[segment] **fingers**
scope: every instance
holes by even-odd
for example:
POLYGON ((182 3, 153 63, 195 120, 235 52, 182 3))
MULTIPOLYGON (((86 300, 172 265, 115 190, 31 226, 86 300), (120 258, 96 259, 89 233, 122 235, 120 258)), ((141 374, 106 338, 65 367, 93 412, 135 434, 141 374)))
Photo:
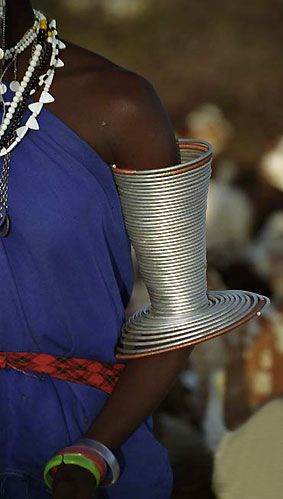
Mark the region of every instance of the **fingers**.
POLYGON ((82 490, 79 492, 77 491, 77 487, 73 484, 67 481, 60 481, 57 486, 55 486, 53 494, 52 499, 95 499, 96 495, 95 490, 92 489, 92 491, 86 490, 82 490))
POLYGON ((74 485, 66 481, 60 481, 57 486, 56 484, 54 490, 53 495, 53 499, 77 499, 76 488, 74 485))
POLYGON ((62 465, 56 474, 54 479, 53 494, 52 499, 94 499, 96 496, 96 482, 93 476, 86 470, 75 465, 62 465))

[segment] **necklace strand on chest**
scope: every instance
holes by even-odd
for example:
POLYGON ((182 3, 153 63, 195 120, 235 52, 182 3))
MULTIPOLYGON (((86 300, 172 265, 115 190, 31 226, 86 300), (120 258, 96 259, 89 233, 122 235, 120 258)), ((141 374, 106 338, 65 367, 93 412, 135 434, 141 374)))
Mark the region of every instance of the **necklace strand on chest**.
POLYGON ((4 53, 7 64, 0 78, 0 85, 3 109, 2 122, 0 126, 0 155, 3 159, 2 172, 0 178, 0 237, 4 237, 9 234, 11 223, 8 211, 8 183, 10 167, 10 155, 13 150, 24 138, 30 130, 39 130, 38 117, 44 105, 54 101, 54 97, 50 94, 50 90, 56 69, 65 66, 59 56, 59 51, 65 48, 65 44, 59 40, 55 20, 48 23, 44 15, 38 11, 34 11, 35 19, 33 27, 27 31, 19 42, 11 49, 7 49, 4 53), (14 94, 10 102, 6 102, 3 97, 7 89, 3 79, 10 64, 15 62, 19 54, 30 46, 32 46, 32 54, 27 68, 21 82, 13 81, 9 88, 14 94), (30 103, 31 96, 42 89, 38 100, 30 103), (31 112, 25 123, 22 122, 25 111, 31 112), (48 64, 48 70, 45 69, 48 64))

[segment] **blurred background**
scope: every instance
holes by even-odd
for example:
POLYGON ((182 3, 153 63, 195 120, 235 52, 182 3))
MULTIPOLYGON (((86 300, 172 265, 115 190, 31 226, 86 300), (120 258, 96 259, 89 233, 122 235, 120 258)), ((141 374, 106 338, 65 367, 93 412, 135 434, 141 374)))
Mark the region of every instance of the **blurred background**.
MULTIPOLYGON (((266 316, 228 335, 196 347, 189 360, 187 368, 155 416, 157 434, 169 451, 175 474, 174 498, 218 498, 219 479, 214 466, 222 467, 221 456, 214 465, 215 452, 219 457, 219 444, 271 400, 283 394, 283 127, 282 98, 283 94, 282 31, 283 0, 205 0, 38 0, 33 4, 57 19, 62 37, 107 57, 147 77, 154 85, 168 111, 178 136, 205 139, 213 144, 215 153, 208 203, 207 228, 208 284, 210 289, 245 289, 265 294, 272 299, 272 307, 266 316)), ((149 300, 136 268, 137 283, 128 313, 149 300)))

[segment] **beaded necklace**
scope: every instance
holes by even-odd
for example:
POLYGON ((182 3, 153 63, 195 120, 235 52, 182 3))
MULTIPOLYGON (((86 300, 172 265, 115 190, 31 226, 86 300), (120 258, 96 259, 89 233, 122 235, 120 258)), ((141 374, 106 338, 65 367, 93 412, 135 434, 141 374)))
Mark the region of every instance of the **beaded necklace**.
POLYGON ((39 130, 38 117, 44 105, 53 102, 55 98, 49 93, 56 69, 65 66, 59 56, 60 50, 65 48, 65 44, 59 39, 55 19, 48 23, 45 16, 40 11, 34 11, 35 19, 33 26, 28 30, 14 47, 3 51, 3 56, 8 62, 0 78, 0 90, 3 109, 2 123, 0 125, 0 155, 3 159, 2 172, 0 178, 0 237, 5 237, 9 234, 11 223, 8 211, 8 183, 10 168, 10 155, 13 150, 23 139, 29 130, 39 130), (17 81, 16 61, 19 54, 30 46, 32 46, 32 53, 28 66, 21 82, 17 81), (14 62, 14 79, 10 84, 10 88, 14 94, 11 102, 6 102, 3 97, 8 89, 2 80, 7 70, 14 62), (42 90, 38 101, 30 103, 30 98, 42 86, 42 90), (25 124, 21 123, 26 109, 31 112, 25 124), (43 71, 50 62, 47 71, 43 71))
POLYGON ((0 28, 1 38, 0 57, 0 68, 2 74, 2 60, 4 57, 5 38, 6 24, 6 0, 1 0, 0 5, 0 28))
POLYGON ((13 47, 6 49, 4 55, 6 60, 8 60, 12 58, 15 53, 19 54, 27 48, 35 39, 37 35, 37 31, 39 27, 40 20, 45 19, 45 16, 39 11, 34 10, 35 18, 33 26, 29 29, 26 32, 16 45, 13 47))

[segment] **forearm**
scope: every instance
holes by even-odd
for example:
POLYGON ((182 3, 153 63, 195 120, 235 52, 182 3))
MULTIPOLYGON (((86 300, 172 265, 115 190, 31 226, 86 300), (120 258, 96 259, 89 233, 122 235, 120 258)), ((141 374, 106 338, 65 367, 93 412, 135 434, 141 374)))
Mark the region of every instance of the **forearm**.
POLYGON ((186 366, 186 362, 193 348, 194 347, 190 347, 129 361, 117 385, 100 413, 87 432, 86 436, 98 440, 107 446, 112 449, 118 448, 130 435, 156 408, 167 394, 179 373, 186 366))

